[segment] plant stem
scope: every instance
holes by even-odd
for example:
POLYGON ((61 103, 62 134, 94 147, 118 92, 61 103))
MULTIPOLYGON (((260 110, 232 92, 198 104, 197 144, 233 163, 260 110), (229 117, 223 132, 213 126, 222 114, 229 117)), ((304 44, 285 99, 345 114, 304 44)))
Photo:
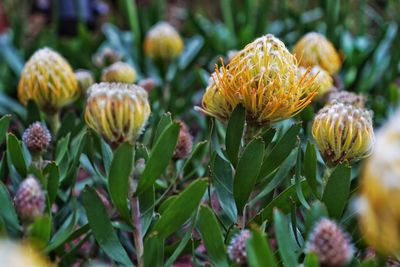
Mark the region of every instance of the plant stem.
POLYGON ((48 114, 47 116, 51 131, 53 135, 54 140, 60 127, 60 119, 59 112, 57 112, 53 114, 48 114))
POLYGON ((131 213, 132 219, 134 226, 134 238, 138 267, 142 267, 144 266, 143 257, 143 252, 144 250, 142 236, 142 228, 140 218, 140 213, 139 200, 137 196, 133 195, 131 198, 131 213))

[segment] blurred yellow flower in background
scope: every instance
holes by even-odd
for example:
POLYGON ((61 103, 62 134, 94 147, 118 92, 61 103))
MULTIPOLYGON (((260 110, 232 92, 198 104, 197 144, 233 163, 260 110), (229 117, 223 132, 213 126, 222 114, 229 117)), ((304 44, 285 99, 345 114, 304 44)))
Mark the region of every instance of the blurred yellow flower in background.
MULTIPOLYGON (((313 87, 318 90, 318 94, 316 98, 319 99, 324 96, 328 93, 334 88, 333 85, 333 80, 329 73, 323 69, 316 65, 314 66, 313 66, 310 72, 311 76, 316 76, 313 87)), ((306 74, 308 69, 304 67, 300 67, 299 69, 300 71, 300 75, 304 75, 306 74)))
POLYGON ((126 63, 122 62, 117 62, 102 70, 101 81, 104 82, 111 82, 130 83, 134 83, 137 79, 137 74, 134 68, 130 65, 126 63))
POLYGON ((126 141, 134 143, 139 136, 150 114, 150 107, 147 92, 142 88, 134 84, 118 83, 102 83, 95 84, 89 89, 85 116, 86 124, 113 145, 117 145, 126 141))
POLYGON ((146 55, 152 58, 171 59, 175 58, 181 54, 183 50, 184 46, 183 40, 179 34, 173 26, 166 22, 160 22, 151 27, 146 36, 144 42, 144 50, 146 55))
POLYGON ((24 244, 16 243, 12 241, 8 240, 0 240, 0 252, 1 266, 12 267, 49 267, 54 266, 50 262, 45 259, 41 254, 28 244, 24 244))
POLYGON ((25 106, 29 100, 33 100, 38 106, 43 111, 50 114, 54 114, 61 108, 71 103, 78 98, 80 93, 77 81, 72 68, 66 60, 59 54, 49 48, 44 48, 35 52, 26 63, 22 71, 18 87, 18 98, 25 106))
POLYGON ((372 122, 372 115, 370 111, 350 105, 336 102, 326 106, 317 113, 312 126, 312 134, 315 140, 323 158, 329 166, 334 166, 340 163, 345 162, 352 163, 370 155, 375 140, 372 122))
POLYGON ((299 61, 300 65, 306 67, 317 65, 324 69, 331 75, 335 74, 340 70, 342 62, 341 58, 339 54, 333 45, 326 37, 321 34, 314 32, 310 32, 302 37, 295 45, 293 49, 293 53, 299 61))

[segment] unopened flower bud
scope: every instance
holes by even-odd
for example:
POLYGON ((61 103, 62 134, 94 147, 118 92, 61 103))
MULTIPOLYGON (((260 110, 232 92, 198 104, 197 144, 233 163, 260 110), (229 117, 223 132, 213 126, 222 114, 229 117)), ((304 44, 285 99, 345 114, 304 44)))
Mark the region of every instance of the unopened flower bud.
POLYGON ((22 138, 22 139, 24 143, 31 152, 36 154, 44 151, 49 147, 51 140, 51 135, 49 131, 45 125, 40 122, 36 122, 32 124, 24 131, 22 138))
MULTIPOLYGON (((333 79, 328 72, 318 66, 313 66, 310 72, 311 76, 313 77, 315 76, 313 87, 317 89, 318 93, 317 98, 319 99, 333 89, 333 79)), ((307 72, 307 68, 303 67, 299 68, 301 74, 303 75, 307 72)))
POLYGON ((107 47, 98 52, 93 56, 93 60, 92 60, 95 66, 102 68, 110 65, 121 60, 122 59, 122 55, 117 51, 114 49, 107 47))
POLYGON ((230 259, 238 265, 241 266, 245 266, 247 260, 246 243, 249 238, 250 238, 251 234, 252 233, 248 230, 243 230, 233 238, 230 243, 228 247, 228 255, 230 259))
POLYGON ((144 43, 144 50, 147 55, 152 58, 168 59, 172 59, 178 56, 182 53, 184 46, 183 40, 179 34, 172 25, 166 22, 159 22, 150 29, 147 34, 144 43))
POLYGON ((314 120, 312 128, 312 134, 325 161, 330 166, 335 166, 340 163, 345 162, 351 163, 368 156, 372 150, 374 142, 374 134, 372 122, 372 115, 370 111, 350 105, 335 102, 325 107, 319 111, 314 120))
POLYGON ((328 219, 324 218, 317 223, 314 227, 306 246, 306 252, 313 252, 317 255, 320 265, 324 267, 342 267, 346 265, 351 259, 353 257, 354 249, 350 241, 348 234, 343 231, 336 223, 328 219))
POLYGON ((156 81, 154 79, 150 78, 146 79, 144 79, 140 81, 138 85, 142 87, 149 93, 156 85, 156 81))
POLYGON ((14 200, 14 204, 17 212, 21 219, 27 221, 33 221, 37 217, 43 215, 45 207, 45 195, 43 190, 36 178, 30 175, 20 184, 15 196, 14 200))
POLYGON ((75 71, 75 76, 78 82, 79 87, 82 93, 86 93, 88 89, 94 82, 94 78, 92 72, 88 70, 83 69, 79 69, 75 71))
POLYGON ((173 156, 174 161, 175 160, 184 159, 188 157, 188 156, 191 152, 193 143, 193 138, 189 131, 189 130, 187 126, 183 121, 179 120, 178 122, 180 126, 180 130, 177 142, 173 156))
POLYGON ((126 63, 122 62, 118 62, 114 63, 110 66, 104 69, 102 73, 101 80, 103 82, 110 82, 129 83, 133 83, 137 80, 137 75, 135 69, 130 65, 126 63))
POLYGON ((339 91, 335 92, 331 92, 328 97, 328 104, 330 104, 336 101, 337 102, 345 104, 349 104, 360 108, 364 108, 365 106, 365 100, 363 96, 358 94, 346 91, 339 91))
POLYGON ((303 36, 295 45, 293 52, 299 61, 301 66, 307 67, 311 67, 315 65, 318 65, 332 75, 336 73, 340 70, 342 62, 341 58, 339 54, 336 50, 332 43, 328 40, 321 34, 315 32, 311 32, 303 36))

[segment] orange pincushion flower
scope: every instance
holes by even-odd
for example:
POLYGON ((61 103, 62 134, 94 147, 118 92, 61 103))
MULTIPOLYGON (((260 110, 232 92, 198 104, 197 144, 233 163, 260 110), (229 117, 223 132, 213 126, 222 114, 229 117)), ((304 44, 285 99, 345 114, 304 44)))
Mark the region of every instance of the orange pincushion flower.
POLYGON ((213 75, 213 81, 207 89, 202 102, 203 109, 206 114, 216 117, 222 120, 226 120, 237 104, 242 104, 246 111, 246 116, 248 122, 260 125, 268 124, 289 118, 294 116, 306 107, 310 103, 317 93, 318 88, 313 86, 315 76, 310 75, 308 70, 303 75, 299 75, 299 71, 295 57, 288 51, 283 43, 272 35, 268 34, 256 40, 248 45, 233 58, 229 64, 217 69, 213 75))

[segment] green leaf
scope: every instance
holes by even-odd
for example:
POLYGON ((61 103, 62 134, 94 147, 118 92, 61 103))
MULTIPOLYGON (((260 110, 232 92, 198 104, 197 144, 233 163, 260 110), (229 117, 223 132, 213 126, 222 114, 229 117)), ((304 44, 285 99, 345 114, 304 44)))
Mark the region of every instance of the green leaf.
POLYGON ((46 253, 47 253, 57 248, 63 244, 70 236, 73 232, 76 224, 78 220, 78 218, 76 210, 73 210, 72 215, 69 216, 64 222, 60 228, 53 236, 47 248, 45 249, 46 253))
POLYGON ((139 196, 139 201, 141 216, 142 233, 144 236, 150 226, 151 223, 153 218, 155 202, 155 193, 154 186, 149 188, 148 188, 144 193, 139 196))
POLYGON ((313 203, 312 202, 311 209, 306 212, 304 216, 305 218, 305 223, 304 221, 305 227, 305 234, 307 234, 312 230, 314 226, 320 219, 324 217, 328 217, 328 212, 324 204, 318 201, 317 201, 313 203))
POLYGON ((179 62, 178 63, 179 69, 183 70, 186 69, 199 53, 202 48, 204 44, 204 40, 202 36, 201 35, 197 35, 192 37, 187 41, 185 43, 185 49, 179 58, 179 62))
POLYGON ((264 266, 273 267, 278 267, 276 260, 269 244, 264 234, 258 231, 252 231, 252 236, 248 239, 246 247, 247 255, 247 260, 250 267, 266 267, 264 266))
POLYGON ((4 116, 0 118, 0 144, 2 144, 6 137, 7 129, 8 131, 10 121, 12 116, 10 115, 4 115, 4 116))
POLYGON ((43 171, 43 175, 46 179, 47 183, 47 191, 50 204, 50 208, 54 202, 56 198, 59 186, 60 174, 59 168, 55 162, 52 162, 48 164, 47 165, 43 171))
POLYGON ((157 236, 153 236, 146 239, 144 245, 144 265, 147 267, 163 267, 164 251, 164 240, 161 239, 157 236))
POLYGON ((162 214, 160 218, 153 227, 152 232, 164 239, 177 230, 178 230, 181 225, 186 222, 197 208, 204 194, 207 187, 207 181, 204 179, 198 179, 192 183, 183 191, 180 194, 166 209, 162 214))
POLYGON ((231 165, 216 154, 213 164, 212 169, 212 179, 213 185, 221 206, 221 208, 228 216, 231 222, 236 222, 237 218, 237 210, 235 202, 233 195, 233 177, 232 172, 231 165))
POLYGON ((30 100, 27 105, 27 119, 26 124, 29 125, 33 123, 38 121, 40 122, 41 120, 40 111, 38 107, 34 101, 30 100))
POLYGON ((296 145, 297 137, 302 125, 298 123, 291 126, 291 127, 278 142, 272 149, 269 153, 264 156, 263 162, 260 171, 259 176, 259 180, 267 176, 279 166, 287 157, 296 145))
POLYGON ((236 166, 238 161, 238 156, 240 148, 242 138, 245 124, 245 111, 242 105, 238 105, 232 113, 227 126, 225 143, 227 155, 233 165, 236 166))
POLYGON ((208 255, 215 266, 227 267, 229 266, 226 255, 225 251, 223 238, 221 230, 218 221, 213 213, 210 208, 206 207, 201 207, 200 210, 198 225, 201 237, 207 250, 208 255))
POLYGON ((287 220, 284 216, 278 209, 274 209, 274 227, 276 234, 276 238, 278 246, 279 252, 281 256, 284 266, 297 266, 297 257, 295 251, 295 247, 294 242, 290 234, 291 230, 289 224, 287 220))
POLYGON ((125 220, 130 221, 130 214, 128 206, 129 198, 129 178, 132 172, 134 161, 134 147, 128 143, 122 143, 115 152, 110 168, 108 180, 108 187, 112 201, 121 215, 125 220))
POLYGON ((261 139, 258 138, 251 141, 246 147, 238 163, 234 179, 233 186, 233 193, 238 211, 241 213, 248 200, 256 182, 262 162, 264 150, 264 145, 261 139))
POLYGON ((318 197, 319 196, 318 189, 318 185, 316 176, 317 174, 317 156, 314 144, 313 144, 309 141, 306 148, 304 160, 304 174, 307 181, 313 194, 318 197))
POLYGON ((315 253, 311 252, 312 253, 308 253, 305 258, 304 263, 304 267, 319 267, 319 263, 317 255, 315 253))
POLYGON ((331 217, 338 219, 340 218, 348 201, 350 189, 351 177, 351 168, 343 164, 339 164, 335 169, 330 176, 327 183, 322 197, 322 201, 326 206, 331 217))
POLYGON ((108 217, 106 209, 103 205, 101 200, 94 189, 86 186, 82 194, 83 196, 83 205, 86 211, 87 216, 90 227, 94 236, 96 240, 100 246, 109 257, 115 261, 120 263, 125 266, 134 266, 119 240, 116 234, 108 217))
POLYGON ((27 176, 27 167, 26 160, 23 153, 21 143, 14 134, 8 132, 7 137, 7 150, 9 154, 12 163, 20 176, 25 177, 27 176))
POLYGON ((50 239, 51 235, 51 229, 52 227, 51 220, 50 216, 46 215, 41 217, 36 218, 32 225, 29 226, 28 232, 28 236, 30 240, 34 243, 36 247, 43 248, 47 245, 50 239))
POLYGON ((57 142, 56 151, 55 156, 56 154, 56 161, 58 165, 59 164, 63 161, 65 156, 68 151, 69 142, 70 138, 70 134, 68 133, 67 135, 62 138, 57 142))
POLYGON ((19 232, 21 228, 20 227, 17 215, 12 201, 8 191, 5 185, 1 182, 0 183, 0 203, 2 203, 2 207, 0 210, 0 216, 4 222, 7 229, 9 233, 14 235, 19 232))
POLYGON ((100 138, 101 146, 101 150, 104 167, 106 175, 108 176, 113 157, 113 153, 112 150, 109 145, 105 142, 103 138, 100 138))
POLYGON ((147 161, 145 169, 139 180, 137 191, 138 196, 139 195, 149 188, 154 183, 157 178, 159 178, 166 169, 171 158, 174 152, 180 130, 180 126, 176 123, 172 123, 171 125, 167 127, 158 139, 153 149, 152 150, 148 161, 147 161))
POLYGON ((151 143, 155 144, 160 137, 164 130, 171 125, 173 121, 172 120, 171 113, 167 112, 168 113, 164 113, 161 118, 157 125, 157 127, 153 137, 153 142, 151 143))
POLYGON ((299 141, 299 146, 298 148, 296 165, 295 172, 295 180, 296 190, 297 196, 301 204, 307 209, 311 208, 310 207, 310 206, 305 198, 303 193, 301 187, 300 183, 302 179, 301 175, 302 159, 302 153, 301 144, 299 141))

